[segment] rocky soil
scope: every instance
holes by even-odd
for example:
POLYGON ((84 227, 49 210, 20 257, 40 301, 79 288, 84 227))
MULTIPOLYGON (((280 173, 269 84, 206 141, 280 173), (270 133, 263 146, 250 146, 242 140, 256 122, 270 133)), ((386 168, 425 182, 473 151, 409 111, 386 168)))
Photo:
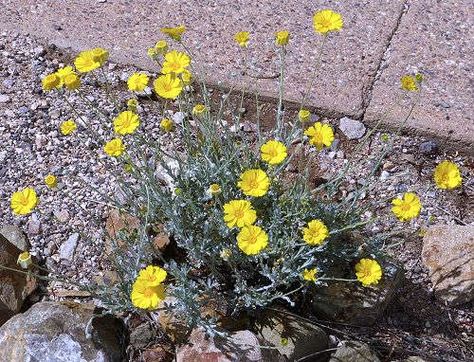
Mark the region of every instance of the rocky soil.
MULTIPOLYGON (((361 138, 368 130, 358 121, 329 119, 337 131, 337 138, 331 148, 319 153, 307 149, 315 170, 314 183, 323 182, 335 176, 348 162, 352 166, 341 188, 341 194, 354 195, 359 193, 367 209, 363 217, 376 219, 368 227, 368 233, 390 232, 392 236, 383 247, 405 266, 407 280, 378 324, 372 327, 360 327, 319 321, 321 327, 334 334, 364 341, 389 360, 394 356, 420 355, 430 361, 461 361, 473 359, 474 314, 472 302, 456 306, 448 306, 436 299, 429 273, 422 261, 422 239, 429 227, 436 224, 463 225, 474 222, 474 159, 454 153, 444 154, 443 144, 414 135, 374 132, 367 143, 358 150, 361 138), (432 180, 432 173, 437 162, 448 158, 460 165, 464 178, 464 188, 449 192, 436 189, 432 180), (420 195, 423 207, 420 217, 409 223, 401 224, 390 213, 390 200, 406 191, 412 191, 420 195), (393 141, 393 148, 380 162, 380 166, 370 175, 380 155, 393 141)), ((104 224, 111 205, 105 196, 120 198, 115 176, 120 166, 103 155, 100 138, 109 138, 111 125, 93 112, 85 113, 85 120, 73 137, 62 137, 57 129, 61 122, 74 117, 67 102, 53 93, 43 94, 40 79, 72 59, 72 55, 39 42, 34 38, 13 33, 2 33, 0 40, 0 223, 17 225, 25 232, 31 244, 31 252, 51 270, 82 283, 103 278, 109 265, 103 254, 106 246, 104 224), (41 201, 36 211, 28 217, 14 217, 10 211, 9 202, 12 192, 27 186, 35 186, 41 201), (59 177, 59 187, 53 191, 44 186, 43 179, 49 172, 59 177), (87 129, 95 129, 98 137, 89 136, 87 129)), ((80 110, 88 101, 95 102, 104 113, 112 118, 114 106, 108 102, 105 93, 97 89, 92 81, 85 85, 87 100, 72 95, 68 100, 80 110)), ((123 83, 135 69, 109 63, 104 74, 112 84, 119 101, 128 99, 123 83)), ((151 134, 158 135, 159 116, 154 112, 154 104, 144 97, 140 109, 144 128, 151 134)), ((65 298, 81 297, 81 293, 67 292, 71 287, 58 282, 50 282, 43 300, 61 300, 65 298)), ((256 114, 253 98, 246 98, 243 113, 248 129, 256 114)), ((263 102, 261 106, 262 122, 268 125, 273 113, 273 104, 263 102)), ((220 97, 220 93, 216 90, 213 97, 220 97)))

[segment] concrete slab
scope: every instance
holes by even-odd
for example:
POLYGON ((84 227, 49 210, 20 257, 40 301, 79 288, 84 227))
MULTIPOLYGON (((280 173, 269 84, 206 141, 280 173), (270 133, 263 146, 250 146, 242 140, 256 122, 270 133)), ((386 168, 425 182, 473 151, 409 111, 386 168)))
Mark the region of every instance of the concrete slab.
MULTIPOLYGON (((425 74, 426 82, 420 101, 406 125, 409 129, 438 137, 445 138, 448 146, 474 153, 474 64, 473 58, 474 50, 474 2, 470 0, 408 0, 408 11, 402 17, 399 27, 392 40, 385 64, 379 80, 375 84, 365 117, 366 121, 379 119, 381 115, 396 100, 394 96, 399 91, 399 79, 402 74, 419 71, 425 74)), ((385 123, 398 126, 407 113, 405 101, 392 114, 385 123)))
MULTIPOLYGON (((274 31, 288 29, 293 35, 288 51, 287 88, 285 96, 287 100, 299 102, 308 85, 322 37, 314 33, 312 26, 312 16, 316 10, 329 8, 342 13, 346 27, 340 33, 331 35, 322 57, 321 71, 316 78, 315 86, 308 99, 308 103, 328 115, 361 117, 365 108, 367 96, 381 59, 403 8, 404 0, 343 0, 339 1, 319 0, 256 1, 252 0, 151 1, 139 0, 131 1, 119 0, 97 1, 59 1, 3 0, 0 16, 0 28, 16 28, 44 38, 61 47, 71 47, 76 50, 100 45, 111 50, 112 58, 118 61, 135 64, 146 69, 154 69, 153 64, 146 56, 146 49, 162 37, 159 32, 160 27, 185 23, 189 30, 184 39, 186 44, 193 50, 197 64, 203 68, 207 82, 241 86, 236 67, 242 55, 233 40, 234 33, 243 30, 250 30, 252 38, 249 46, 250 72, 263 77, 277 73, 276 56, 273 47, 274 31)), ((273 96, 277 94, 278 81, 274 79, 251 80, 251 84, 263 94, 273 96)))

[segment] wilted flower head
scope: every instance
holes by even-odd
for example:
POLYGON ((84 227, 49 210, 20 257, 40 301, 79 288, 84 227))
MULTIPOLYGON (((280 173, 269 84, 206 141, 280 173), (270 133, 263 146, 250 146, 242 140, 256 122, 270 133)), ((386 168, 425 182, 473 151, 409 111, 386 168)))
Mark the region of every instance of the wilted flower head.
POLYGON ((156 42, 154 49, 157 55, 158 54, 165 54, 168 48, 168 45, 166 41, 164 40, 160 40, 156 42))
POLYGON ((176 27, 161 28, 161 32, 166 35, 167 35, 176 41, 180 41, 182 37, 182 36, 186 29, 184 25, 180 25, 176 27))
POLYGON ((298 117, 299 119, 302 123, 307 122, 310 120, 311 114, 309 110, 305 109, 301 109, 298 113, 298 117))
POLYGON ((160 127, 163 131, 167 132, 171 132, 174 128, 175 124, 174 123, 171 119, 165 118, 163 118, 160 122, 160 127))
POLYGON ((31 254, 27 251, 25 251, 18 255, 17 264, 21 266, 21 268, 26 269, 32 264, 32 259, 31 254))
POLYGON ((196 104, 193 108, 192 112, 194 116, 195 115, 200 115, 206 112, 207 111, 207 107, 203 104, 196 104))
POLYGON ((337 31, 341 30, 343 26, 343 22, 341 14, 338 13, 331 10, 326 9, 318 12, 314 14, 313 19, 313 26, 315 31, 321 34, 325 35, 332 31, 337 31))
POLYGON ((74 73, 70 73, 64 77, 64 85, 65 85, 67 89, 72 90, 78 89, 80 87, 81 83, 80 77, 74 73))
POLYGON ((137 99, 133 98, 132 98, 127 101, 127 106, 128 110, 133 111, 131 112, 136 112, 138 106, 138 102, 137 99))
POLYGON ((237 32, 234 36, 234 38, 237 43, 240 47, 247 47, 249 40, 250 37, 249 32, 245 31, 240 31, 242 32, 237 32))
POLYGON ((217 184, 213 183, 215 184, 211 184, 208 189, 208 194, 212 196, 219 194, 223 191, 222 190, 219 184, 217 184))
POLYGON ((50 188, 55 188, 57 185, 57 177, 51 174, 48 174, 44 179, 45 184, 50 188))

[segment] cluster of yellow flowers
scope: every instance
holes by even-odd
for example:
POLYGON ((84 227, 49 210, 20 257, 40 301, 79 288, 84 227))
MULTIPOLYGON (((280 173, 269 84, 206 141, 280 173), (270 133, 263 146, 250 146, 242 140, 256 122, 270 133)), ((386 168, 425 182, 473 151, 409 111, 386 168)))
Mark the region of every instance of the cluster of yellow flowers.
POLYGON ((131 300, 134 306, 141 309, 150 310, 156 309, 159 303, 165 299, 165 286, 162 284, 167 276, 167 272, 160 267, 150 265, 140 271, 135 281, 132 286, 131 296, 131 300))

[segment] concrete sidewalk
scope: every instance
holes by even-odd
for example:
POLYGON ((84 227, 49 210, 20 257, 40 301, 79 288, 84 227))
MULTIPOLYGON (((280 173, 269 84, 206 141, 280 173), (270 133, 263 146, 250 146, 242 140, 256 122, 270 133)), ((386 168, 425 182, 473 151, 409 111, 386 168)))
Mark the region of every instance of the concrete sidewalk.
MULTIPOLYGON (((277 73, 277 58, 272 46, 275 30, 288 29, 292 35, 287 58, 288 65, 286 99, 299 102, 308 85, 322 38, 312 30, 312 16, 316 10, 330 8, 343 14, 345 25, 342 32, 329 36, 313 91, 308 98, 308 104, 327 116, 347 116, 374 123, 400 94, 399 77, 405 73, 419 71, 427 75, 426 90, 410 121, 403 127, 425 134, 455 141, 456 148, 474 152, 473 60, 474 48, 474 6, 472 0, 426 0, 322 1, 318 0, 256 1, 247 0, 153 1, 138 0, 78 1, 53 1, 3 0, 0 16, 0 29, 16 29, 40 37, 59 46, 79 50, 94 46, 102 46, 109 49, 114 60, 137 65, 145 69, 156 70, 146 55, 146 49, 162 37, 159 31, 161 27, 185 23, 188 29, 184 38, 187 45, 193 52, 196 63, 203 69, 207 81, 216 84, 240 86, 239 68, 242 55, 233 41, 234 33, 241 30, 251 31, 251 42, 249 46, 250 72, 261 77, 277 73)), ((260 79, 254 83, 260 93, 271 96, 277 95, 277 79, 260 79)), ((383 122, 392 128, 398 128, 406 113, 406 107, 400 105, 383 122)))

